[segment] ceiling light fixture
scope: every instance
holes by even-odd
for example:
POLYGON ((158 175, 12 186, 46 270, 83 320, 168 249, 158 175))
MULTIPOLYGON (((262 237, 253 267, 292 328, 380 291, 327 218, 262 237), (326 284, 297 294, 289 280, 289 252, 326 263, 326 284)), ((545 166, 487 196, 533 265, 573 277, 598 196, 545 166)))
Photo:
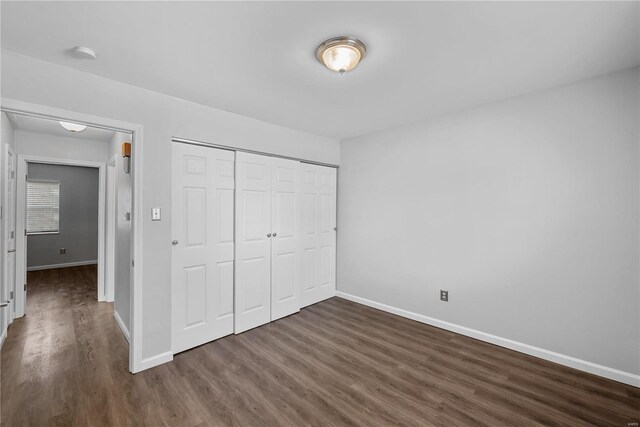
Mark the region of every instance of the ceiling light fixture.
POLYGON ((338 37, 330 38, 319 45, 316 52, 317 59, 330 70, 342 74, 355 68, 364 57, 366 53, 366 47, 362 41, 350 36, 340 36, 338 37))
POLYGON ((85 46, 78 46, 73 49, 73 53, 74 53, 76 57, 83 59, 96 60, 97 56, 96 52, 92 49, 85 46))
POLYGON ((88 127, 85 125, 61 121, 59 121, 60 125, 65 129, 73 133, 80 132, 86 129, 88 127))

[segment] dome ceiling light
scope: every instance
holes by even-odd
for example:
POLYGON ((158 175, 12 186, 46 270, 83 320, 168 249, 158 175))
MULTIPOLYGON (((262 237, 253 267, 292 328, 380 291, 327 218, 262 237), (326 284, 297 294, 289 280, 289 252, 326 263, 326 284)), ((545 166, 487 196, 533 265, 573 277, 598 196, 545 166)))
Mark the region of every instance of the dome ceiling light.
POLYGON ((69 131, 74 133, 79 132, 81 132, 87 128, 87 127, 88 126, 79 124, 61 121, 59 121, 60 125, 65 129, 69 131))
POLYGON ((76 46, 76 47, 72 49, 72 50, 74 54, 77 58, 82 59, 94 60, 98 57, 97 56, 96 52, 92 49, 88 47, 84 46, 76 46))
POLYGON ((318 60, 329 69, 342 75, 342 74, 355 68, 364 57, 366 53, 366 47, 362 41, 350 36, 341 36, 328 39, 319 45, 316 52, 316 56, 318 60))

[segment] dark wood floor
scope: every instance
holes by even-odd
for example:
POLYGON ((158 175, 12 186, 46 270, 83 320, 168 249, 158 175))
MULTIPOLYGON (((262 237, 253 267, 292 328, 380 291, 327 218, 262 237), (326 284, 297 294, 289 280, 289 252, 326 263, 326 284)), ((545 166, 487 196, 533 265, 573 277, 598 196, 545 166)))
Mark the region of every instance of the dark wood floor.
POLYGON ((134 375, 127 373, 128 346, 113 318, 113 304, 96 302, 96 270, 92 266, 29 273, 28 316, 13 323, 1 354, 2 426, 93 425, 207 426, 212 425, 264 426, 343 425, 485 425, 489 426, 564 425, 578 426, 597 425, 627 426, 640 419, 640 390, 336 298, 305 309, 298 314, 236 336, 231 336, 175 356, 174 362, 134 375))

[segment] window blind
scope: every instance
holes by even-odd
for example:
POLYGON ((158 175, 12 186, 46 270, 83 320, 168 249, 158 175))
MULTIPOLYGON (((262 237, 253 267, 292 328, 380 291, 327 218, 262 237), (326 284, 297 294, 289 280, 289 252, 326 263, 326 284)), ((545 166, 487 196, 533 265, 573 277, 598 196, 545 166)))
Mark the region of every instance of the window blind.
POLYGON ((49 181, 27 181, 27 234, 36 233, 59 232, 59 182, 49 181))

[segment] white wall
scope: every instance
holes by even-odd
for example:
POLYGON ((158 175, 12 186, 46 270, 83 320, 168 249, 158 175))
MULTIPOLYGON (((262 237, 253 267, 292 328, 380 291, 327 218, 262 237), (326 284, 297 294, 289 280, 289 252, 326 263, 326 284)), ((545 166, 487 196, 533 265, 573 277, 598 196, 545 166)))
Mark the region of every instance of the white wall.
POLYGON ((50 157, 77 160, 104 162, 108 161, 108 154, 109 144, 106 142, 63 137, 20 130, 15 130, 16 150, 17 154, 50 157))
POLYGON ((10 121, 7 116, 4 112, 0 112, 1 119, 0 128, 1 133, 0 140, 3 144, 9 144, 12 148, 15 147, 15 133, 10 121))
POLYGON ((171 174, 171 137, 181 137, 336 164, 340 163, 340 149, 338 141, 289 129, 164 95, 18 54, 2 49, 1 82, 2 97, 140 124, 144 126, 143 191, 143 205, 141 211, 145 213, 143 231, 144 271, 142 319, 142 359, 171 351, 170 333, 171 293, 170 281, 171 251, 171 174), (163 221, 151 222, 150 214, 152 206, 162 208, 163 221))
POLYGON ((342 142, 339 182, 338 291, 634 374, 640 373, 639 208, 639 76, 637 68, 357 138, 342 142), (449 290, 449 303, 439 301, 439 289, 449 290))
POLYGON ((32 234, 27 237, 27 269, 36 269, 48 266, 63 264, 89 262, 97 262, 98 256, 98 234, 99 176, 97 168, 82 167, 62 165, 31 163, 28 167, 28 180, 37 180, 58 181, 60 186, 59 203, 59 232, 54 234, 32 234), (65 253, 60 255, 60 248, 65 248, 65 253))
POLYGON ((110 157, 116 156, 115 172, 116 176, 116 194, 115 253, 114 309, 124 324, 128 331, 130 331, 130 278, 131 246, 131 220, 127 219, 126 214, 131 212, 131 185, 132 181, 130 174, 125 173, 123 166, 124 159, 121 155, 121 146, 123 142, 131 142, 131 135, 120 133, 116 133, 109 145, 110 157))

